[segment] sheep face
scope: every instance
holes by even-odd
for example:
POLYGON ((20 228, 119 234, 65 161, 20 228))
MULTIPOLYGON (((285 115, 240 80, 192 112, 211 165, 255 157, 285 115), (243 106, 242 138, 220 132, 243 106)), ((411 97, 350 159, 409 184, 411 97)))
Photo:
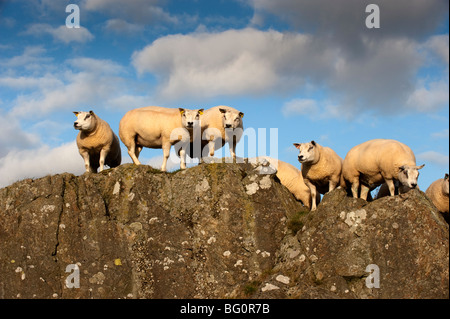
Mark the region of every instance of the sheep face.
POLYGON ((182 123, 183 127, 184 127, 190 130, 194 128, 195 127, 199 126, 200 117, 203 113, 203 109, 193 110, 191 110, 180 108, 179 109, 181 115, 182 123))
POLYGON ((90 131, 94 129, 96 122, 93 110, 88 112, 72 112, 77 116, 77 120, 74 123, 74 128, 77 130, 86 131, 90 131))
POLYGON ((299 150, 298 159, 299 162, 302 163, 314 162, 317 159, 316 144, 313 140, 309 143, 294 143, 294 146, 299 150))
POLYGON ((417 166, 404 165, 399 168, 398 179, 402 185, 411 188, 416 188, 419 175, 419 170, 424 167, 424 165, 418 166, 417 166))
POLYGON ((226 128, 236 129, 236 128, 240 127, 242 119, 244 115, 244 113, 226 109, 221 108, 219 109, 223 116, 223 127, 226 128))
POLYGON ((447 174, 445 174, 444 180, 442 184, 442 188, 443 194, 446 194, 444 195, 449 196, 449 175, 447 174))

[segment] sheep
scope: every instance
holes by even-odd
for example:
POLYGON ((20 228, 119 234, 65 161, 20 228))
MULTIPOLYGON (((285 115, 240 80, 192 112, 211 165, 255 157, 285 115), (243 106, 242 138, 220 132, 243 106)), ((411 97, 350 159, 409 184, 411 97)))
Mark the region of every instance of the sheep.
POLYGON ((201 131, 199 135, 196 134, 194 141, 189 148, 189 155, 193 158, 199 158, 199 163, 203 163, 203 154, 206 150, 205 148, 208 144, 208 152, 209 156, 214 157, 215 150, 219 149, 228 143, 231 156, 234 162, 236 162, 236 154, 235 152, 236 146, 243 134, 243 123, 242 119, 245 114, 229 106, 215 106, 205 111, 201 119, 201 131), (200 149, 196 148, 200 145, 200 149))
POLYGON ((74 128, 80 131, 76 139, 77 146, 80 154, 84 160, 86 172, 96 172, 100 166, 100 171, 103 171, 105 164, 112 168, 121 165, 121 152, 119 140, 110 127, 107 122, 99 118, 92 110, 88 112, 72 112, 77 116, 77 120, 74 123, 74 128))
POLYGON ((387 139, 375 139, 367 141, 352 148, 346 156, 343 162, 341 184, 343 187, 350 186, 353 197, 357 198, 360 185, 361 185, 360 198, 366 200, 370 190, 385 182, 389 189, 390 195, 394 197, 395 191, 395 181, 410 188, 416 188, 420 169, 426 165, 416 166, 415 155, 409 147, 402 143, 395 140, 387 139))
POLYGON ((445 177, 437 180, 432 183, 428 188, 425 193, 431 200, 438 210, 441 213, 448 218, 449 210, 449 175, 445 173, 445 177))
MULTIPOLYGON (((279 160, 264 156, 247 160, 255 164, 260 174, 276 173, 277 178, 279 179, 281 184, 285 186, 294 196, 297 200, 302 202, 303 205, 309 209, 311 209, 311 193, 309 187, 305 183, 301 171, 291 164, 279 160)), ((320 203, 320 194, 316 194, 316 203, 320 203)))
POLYGON ((294 145, 299 151, 298 160, 301 164, 301 170, 304 181, 311 191, 312 203, 311 211, 316 210, 316 202, 315 200, 317 192, 324 194, 333 190, 339 185, 341 176, 343 159, 339 156, 329 147, 324 147, 313 141, 309 143, 294 143, 294 145))
MULTIPOLYGON (((141 151, 145 147, 157 149, 162 148, 164 156, 161 171, 166 171, 167 161, 169 157, 171 146, 180 142, 184 144, 192 141, 192 132, 199 124, 200 117, 203 113, 203 109, 191 110, 180 108, 167 108, 155 106, 148 106, 128 111, 121 120, 119 124, 119 135, 121 140, 128 149, 128 153, 134 164, 139 165, 141 164, 138 158, 141 151)), ((180 168, 186 169, 185 154, 185 146, 178 151, 181 159, 180 168)))

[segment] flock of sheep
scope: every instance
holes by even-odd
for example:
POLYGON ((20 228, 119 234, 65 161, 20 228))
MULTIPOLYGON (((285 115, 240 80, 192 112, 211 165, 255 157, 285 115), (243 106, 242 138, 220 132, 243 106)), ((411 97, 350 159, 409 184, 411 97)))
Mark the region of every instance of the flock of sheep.
MULTIPOLYGON (((416 187, 420 169, 425 165, 417 166, 414 154, 408 146, 395 140, 383 139, 374 139, 353 147, 342 160, 331 148, 322 146, 313 141, 306 143, 293 143, 299 151, 298 160, 301 164, 301 170, 288 163, 266 157, 257 158, 254 162, 264 162, 276 168, 276 174, 281 183, 306 207, 315 210, 320 200, 320 194, 324 194, 340 186, 346 189, 355 198, 367 199, 371 190, 381 185, 377 198, 398 193, 404 193, 416 187)), ((202 109, 192 110, 180 108, 170 108, 149 106, 131 110, 124 115, 119 124, 119 136, 134 164, 141 164, 138 158, 143 147, 158 149, 162 149, 164 156, 161 170, 165 172, 171 146, 175 147, 181 160, 180 169, 186 169, 186 155, 199 159, 199 163, 210 156, 214 156, 214 152, 228 143, 233 162, 237 162, 235 150, 243 132, 243 113, 229 106, 217 106, 206 110, 202 109)), ((105 164, 112 168, 121 164, 121 153, 119 140, 108 124, 97 116, 92 110, 88 112, 74 112, 77 117, 73 127, 80 131, 77 137, 77 146, 84 161, 87 172, 95 172, 103 170, 105 164)), ((432 183, 426 193, 440 212, 449 216, 449 176, 445 173, 445 177, 432 183)))

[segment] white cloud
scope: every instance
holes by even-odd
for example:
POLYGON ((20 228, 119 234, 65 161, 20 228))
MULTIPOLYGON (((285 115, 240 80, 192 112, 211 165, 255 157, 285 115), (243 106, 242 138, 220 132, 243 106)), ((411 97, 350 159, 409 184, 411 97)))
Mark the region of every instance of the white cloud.
POLYGON ((133 108, 137 108, 147 106, 149 106, 149 101, 153 101, 151 100, 153 99, 148 96, 142 96, 126 94, 125 94, 109 99, 107 104, 112 107, 117 109, 128 110, 132 109, 133 108))
POLYGON ((40 140, 35 136, 22 130, 18 121, 14 118, 8 115, 0 113, 2 120, 2 124, 0 127, 0 157, 4 156, 10 151, 24 148, 28 148, 33 147, 40 140))
POLYGON ((316 115, 319 111, 319 106, 318 106, 316 101, 311 99, 295 99, 288 102, 286 102, 282 108, 282 112, 284 116, 288 117, 292 115, 307 115, 311 117, 316 115))
POLYGON ((45 176, 49 174, 56 174, 68 172, 78 175, 84 173, 84 163, 80 156, 75 142, 70 142, 55 148, 51 148, 45 145, 35 149, 19 150, 12 150, 5 157, 0 158, 0 187, 4 187, 16 181, 28 178, 37 178, 45 176))
POLYGON ((125 1, 121 0, 84 0, 82 3, 82 7, 89 11, 96 11, 109 14, 114 19, 119 18, 141 24, 153 24, 156 22, 178 23, 178 19, 168 13, 159 5, 161 1, 157 0, 129 0, 125 1))
POLYGON ((6 68, 11 68, 24 67, 28 69, 38 69, 41 65, 52 61, 53 59, 49 57, 43 55, 48 51, 41 46, 25 46, 23 54, 9 58, 4 58, 0 59, 0 65, 6 68))
POLYGON ((440 153, 435 151, 427 151, 416 155, 418 162, 422 161, 429 162, 438 166, 442 168, 447 168, 448 170, 449 164, 449 156, 440 153))
POLYGON ((29 117, 39 114, 45 114, 57 110, 65 110, 70 111, 84 106, 95 107, 104 105, 107 100, 113 97, 117 94, 121 94, 122 86, 124 79, 119 76, 125 69, 113 61, 87 58, 79 58, 66 61, 67 64, 60 67, 60 71, 57 76, 49 73, 39 77, 35 77, 0 78, 0 85, 20 87, 36 85, 30 93, 18 95, 12 103, 11 115, 19 117, 29 117))
POLYGON ((426 77, 418 78, 414 89, 407 98, 406 104, 411 108, 423 112, 431 112, 448 106, 449 100, 449 74, 448 70, 449 60, 449 37, 447 33, 444 35, 435 35, 430 37, 418 45, 418 49, 421 54, 424 61, 424 66, 433 68, 437 67, 440 72, 435 72, 426 77))
POLYGON ((435 111, 443 107, 447 107, 449 103, 449 84, 448 80, 446 81, 433 82, 425 86, 425 85, 419 87, 408 97, 407 104, 412 108, 418 110, 422 112, 426 112, 435 111))
POLYGON ((159 38, 151 44, 133 54, 132 62, 139 73, 149 72, 156 76, 159 82, 157 94, 161 99, 176 100, 192 97, 200 99, 226 95, 249 95, 282 94, 296 92, 301 94, 306 90, 314 92, 326 90, 328 100, 343 114, 352 114, 356 116, 370 110, 390 114, 394 111, 400 112, 411 106, 405 102, 415 89, 415 74, 422 63, 418 52, 419 44, 413 40, 405 38, 372 39, 367 37, 362 38, 363 53, 356 58, 338 45, 330 45, 327 37, 296 33, 284 33, 272 30, 262 31, 250 28, 215 33, 199 32, 186 35, 177 34, 159 38))
POLYGON ((431 137, 439 139, 449 139, 449 129, 444 129, 444 130, 437 132, 431 134, 431 137))
POLYGON ((112 88, 108 86, 108 83, 98 83, 98 78, 86 72, 71 74, 68 84, 50 88, 45 88, 40 91, 25 95, 19 95, 16 99, 11 114, 15 116, 24 117, 29 117, 38 114, 47 114, 52 111, 59 110, 69 110, 87 104, 98 103, 101 98, 107 96, 112 88))
POLYGON ((82 26, 79 28, 68 28, 64 25, 57 27, 53 27, 48 24, 31 24, 28 28, 23 34, 28 35, 33 35, 50 34, 54 40, 68 44, 74 42, 83 43, 91 41, 94 39, 94 36, 89 30, 82 26))
POLYGON ((360 123, 365 121, 374 124, 375 118, 368 113, 360 112, 355 112, 350 108, 340 105, 331 103, 330 100, 295 98, 286 102, 281 109, 282 112, 285 117, 298 116, 306 117, 311 120, 338 119, 343 119, 349 121, 360 123))
POLYGON ((284 34, 273 30, 265 32, 251 29, 231 30, 218 33, 195 33, 187 35, 173 35, 160 38, 142 50, 133 54, 133 64, 139 73, 150 72, 157 75, 161 82, 159 93, 163 98, 176 99, 186 96, 207 97, 224 95, 257 94, 275 90, 285 91, 297 86, 303 80, 304 72, 296 73, 303 68, 308 72, 317 66, 316 72, 320 72, 324 69, 318 64, 330 54, 329 50, 313 53, 308 45, 311 41, 310 37, 299 34, 284 34), (312 58, 309 62, 305 60, 312 58))
POLYGON ((59 26, 58 28, 47 31, 54 37, 54 39, 58 40, 67 44, 72 42, 76 42, 81 43, 92 41, 94 38, 94 36, 89 30, 82 26, 79 28, 68 28, 65 26, 59 26))
POLYGON ((67 60, 67 63, 73 67, 83 71, 98 75, 112 75, 119 74, 125 72, 125 68, 121 65, 113 61, 104 59, 98 59, 83 57, 79 57, 81 58, 76 58, 67 60))
POLYGON ((430 37, 424 44, 423 47, 430 52, 434 54, 441 59, 444 63, 449 64, 449 36, 450 35, 447 34, 443 35, 438 35, 430 37))
POLYGON ((8 87, 13 89, 20 90, 42 88, 56 87, 64 84, 54 76, 50 74, 45 74, 47 75, 41 77, 21 76, 17 77, 9 76, 0 77, 0 86, 8 87))
POLYGON ((130 34, 134 34, 139 32, 143 30, 143 26, 138 24, 130 23, 122 19, 110 19, 106 21, 105 25, 105 29, 119 33, 130 34))

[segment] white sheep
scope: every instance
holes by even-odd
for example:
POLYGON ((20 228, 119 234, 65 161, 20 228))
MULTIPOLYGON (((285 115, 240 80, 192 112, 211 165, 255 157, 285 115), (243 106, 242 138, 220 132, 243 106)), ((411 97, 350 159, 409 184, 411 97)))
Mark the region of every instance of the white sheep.
POLYGON ((409 147, 402 143, 395 140, 385 139, 376 139, 367 141, 352 148, 346 156, 343 163, 341 185, 344 187, 350 186, 353 198, 357 198, 360 186, 360 198, 366 200, 370 190, 385 182, 389 189, 390 195, 394 197, 395 191, 395 182, 397 181, 402 185, 412 188, 416 187, 419 174, 418 170, 424 167, 424 165, 416 166, 416 162, 415 155, 409 147))
MULTIPOLYGON (((184 144, 192 141, 192 133, 195 127, 199 125, 200 115, 203 114, 203 109, 195 110, 191 110, 180 108, 167 108, 155 106, 149 106, 128 111, 121 120, 119 124, 119 135, 121 140, 125 145, 131 158, 136 166, 141 164, 138 158, 143 147, 158 149, 163 149, 163 162, 161 170, 166 171, 167 160, 169 158, 171 146, 180 142, 184 144)), ((181 147, 179 154, 181 159, 180 168, 185 169, 185 147, 181 147)))
POLYGON ((294 145, 299 151, 298 160, 301 164, 301 170, 304 181, 311 191, 312 201, 312 205, 311 209, 313 212, 316 208, 316 202, 315 200, 317 193, 324 194, 333 190, 339 185, 341 177, 343 159, 335 153, 335 151, 328 147, 324 147, 313 141, 309 143, 294 143, 294 145))
POLYGON ((86 172, 97 172, 98 168, 102 171, 105 164, 112 168, 121 165, 121 152, 119 140, 110 127, 107 122, 99 118, 92 110, 88 112, 72 112, 77 116, 77 120, 73 123, 76 130, 80 130, 76 140, 80 155, 84 158, 86 172))
POLYGON ((196 134, 194 141, 190 146, 189 151, 189 155, 193 158, 199 158, 199 162, 202 163, 203 161, 204 152, 208 151, 209 156, 214 157, 215 150, 219 149, 228 143, 231 156, 234 162, 236 162, 236 145, 242 137, 243 131, 243 119, 244 113, 228 106, 215 106, 205 111, 201 118, 201 129, 200 134, 196 134), (205 149, 206 145, 209 148, 205 149))
MULTIPOLYGON (((311 209, 311 192, 308 186, 305 183, 301 171, 291 164, 279 160, 264 156, 247 160, 255 164, 252 165, 256 166, 260 174, 268 174, 275 173, 281 184, 285 186, 294 196, 297 200, 302 202, 303 205, 309 209, 311 209)), ((316 202, 320 203, 320 194, 316 194, 316 202)))
POLYGON ((439 211, 444 214, 449 214, 449 175, 445 173, 445 177, 437 180, 432 183, 428 188, 425 193, 431 200, 438 210, 439 211))

